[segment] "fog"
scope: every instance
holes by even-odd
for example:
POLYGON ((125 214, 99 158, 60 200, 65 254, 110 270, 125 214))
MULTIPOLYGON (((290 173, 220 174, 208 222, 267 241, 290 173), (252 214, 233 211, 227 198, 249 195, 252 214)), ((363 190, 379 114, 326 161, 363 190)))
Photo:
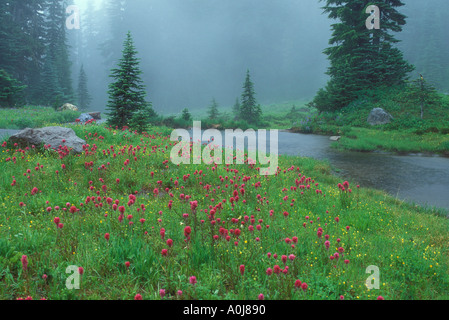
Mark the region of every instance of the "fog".
POLYGON ((106 1, 97 1, 93 7, 87 0, 79 0, 74 3, 81 8, 81 29, 68 32, 72 48, 73 74, 76 80, 80 64, 84 64, 88 78, 90 93, 93 97, 93 108, 102 110, 107 102, 107 84, 111 81, 108 77, 111 68, 115 67, 120 56, 126 33, 131 30, 141 62, 142 78, 147 86, 148 100, 152 102, 155 110, 160 113, 176 113, 186 107, 192 110, 207 107, 214 97, 221 106, 231 106, 240 95, 246 72, 249 68, 255 86, 258 102, 262 104, 284 101, 310 99, 327 81, 325 73, 328 63, 322 52, 328 45, 331 21, 323 14, 318 0, 285 0, 281 1, 263 0, 130 0, 121 2, 121 17, 115 17, 106 1))
MULTIPOLYGON (((68 37, 71 47, 73 80, 76 84, 80 67, 83 63, 88 77, 90 93, 93 97, 92 108, 101 111, 106 107, 110 69, 115 67, 121 55, 122 45, 127 32, 131 30, 141 62, 142 77, 147 88, 147 98, 159 114, 178 113, 184 108, 195 110, 206 108, 214 97, 222 107, 230 107, 241 94, 246 70, 250 70, 259 103, 264 104, 297 100, 304 101, 310 100, 327 81, 328 60, 323 51, 328 45, 333 21, 321 12, 324 2, 316 0, 184 0, 75 0, 81 11, 81 29, 68 31, 68 37)), ((444 60, 444 52, 448 50, 448 33, 438 29, 442 22, 436 23, 436 13, 441 21, 444 17, 429 3, 416 0, 404 0, 405 6, 398 9, 407 15, 407 24, 397 38, 404 41, 398 44, 407 60, 418 67, 415 74, 422 73, 442 91, 449 90, 448 67, 436 65, 435 59, 444 60)), ((431 0, 439 8, 448 6, 448 0, 431 0)))

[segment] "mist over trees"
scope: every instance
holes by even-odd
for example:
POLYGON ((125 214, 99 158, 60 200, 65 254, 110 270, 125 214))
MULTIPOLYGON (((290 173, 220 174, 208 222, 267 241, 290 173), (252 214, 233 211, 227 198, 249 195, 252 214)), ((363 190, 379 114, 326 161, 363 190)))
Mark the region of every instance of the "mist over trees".
MULTIPOLYGON (((14 92, 21 96, 15 100, 30 104, 55 105, 67 102, 76 103, 78 77, 82 64, 86 75, 88 92, 92 98, 90 108, 104 112, 108 99, 109 74, 121 57, 122 43, 128 31, 132 33, 141 58, 142 79, 156 111, 161 114, 174 113, 179 114, 186 107, 191 110, 206 109, 210 103, 210 97, 215 97, 222 108, 233 108, 235 97, 241 95, 241 81, 247 69, 251 70, 252 81, 257 84, 258 103, 263 104, 294 100, 310 101, 330 78, 325 73, 330 65, 324 52, 332 35, 331 24, 336 23, 325 15, 321 7, 326 3, 316 0, 286 0, 279 2, 268 0, 228 0, 224 1, 206 0, 58 0, 54 1, 42 0, 25 1, 17 0, 0 0, 0 67, 4 83, 12 84, 1 95, 6 96, 14 92), (81 29, 67 29, 64 23, 69 14, 64 10, 72 3, 81 8, 81 29)), ((446 62, 449 50, 449 42, 444 13, 449 11, 449 0, 422 1, 416 0, 403 0, 398 12, 406 16, 402 32, 396 33, 392 29, 392 36, 403 41, 392 44, 403 52, 405 60, 417 68, 410 76, 416 79, 421 72, 427 81, 439 90, 449 93, 449 66, 446 62)))
POLYGON ((447 26, 447 19, 446 15, 449 10, 449 1, 445 0, 433 0, 429 1, 411 0, 405 0, 405 6, 401 8, 401 12, 407 16, 407 23, 402 32, 396 36, 401 41, 397 46, 403 51, 405 59, 415 66, 415 71, 410 75, 415 80, 421 73, 427 81, 438 89, 449 94, 449 64, 447 60, 449 56, 449 34, 447 26))
MULTIPOLYGON (((95 105, 104 105, 109 70, 120 57, 121 40, 129 29, 132 33, 141 57, 142 78, 147 86, 155 109, 159 113, 180 113, 185 106, 191 110, 206 109, 210 103, 210 97, 215 97, 222 107, 231 107, 241 92, 242 81, 248 68, 252 71, 253 82, 257 83, 259 103, 264 103, 312 97, 327 77, 324 73, 328 63, 321 53, 327 43, 329 25, 315 0, 299 1, 286 1, 281 4, 269 0, 221 1, 142 0, 122 1, 113 1, 105 0, 96 5, 91 2, 82 6, 81 29, 70 31, 74 39, 76 33, 81 34, 82 49, 74 53, 74 61, 79 64, 84 63, 95 105)), ((76 1, 81 5, 86 2, 76 1)))

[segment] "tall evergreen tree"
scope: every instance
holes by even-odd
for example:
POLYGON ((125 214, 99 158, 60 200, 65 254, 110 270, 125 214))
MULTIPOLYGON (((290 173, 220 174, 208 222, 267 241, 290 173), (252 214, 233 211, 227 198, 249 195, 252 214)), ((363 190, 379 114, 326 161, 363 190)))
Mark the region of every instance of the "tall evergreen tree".
POLYGON ((385 0, 381 1, 359 0, 319 0, 327 2, 323 8, 330 18, 340 20, 332 26, 333 33, 329 42, 332 46, 324 50, 330 61, 330 66, 327 73, 331 78, 325 89, 320 90, 313 103, 319 110, 334 110, 342 108, 357 98, 358 94, 364 90, 401 84, 407 77, 408 73, 414 68, 404 60, 402 52, 393 45, 398 42, 391 33, 400 32, 405 24, 405 16, 397 11, 397 8, 405 5, 399 0, 385 0), (381 13, 380 20, 380 29, 369 30, 366 26, 366 21, 369 16, 366 12, 367 5, 375 5, 379 7, 381 13))
POLYGON ((188 122, 192 120, 192 117, 190 112, 188 108, 185 108, 182 110, 181 119, 183 119, 183 120, 188 122))
POLYGON ((214 97, 209 108, 208 112, 208 116, 210 120, 215 120, 220 117, 220 113, 218 109, 218 104, 215 98, 214 97))
POLYGON ((409 90, 407 91, 408 95, 408 101, 411 102, 411 105, 418 105, 420 110, 420 119, 424 119, 425 107, 431 107, 436 105, 441 104, 441 98, 438 94, 434 86, 427 82, 421 73, 419 79, 412 81, 409 86, 409 90))
POLYGON ((20 84, 17 80, 13 78, 4 70, 0 68, 0 107, 2 108, 9 107, 13 107, 22 102, 22 91, 27 87, 20 84))
POLYGON ((51 57, 48 59, 53 61, 58 83, 59 83, 62 90, 64 100, 68 102, 73 101, 74 97, 71 75, 71 64, 69 57, 66 30, 66 21, 65 10, 68 2, 64 0, 59 0, 53 1, 47 1, 47 9, 48 11, 46 25, 46 40, 48 49, 48 53, 51 57))
POLYGON ((13 78, 27 86, 27 88, 24 93, 26 100, 33 101, 40 95, 39 85, 43 64, 43 59, 45 46, 44 39, 45 35, 44 22, 44 18, 45 0, 30 0, 26 1, 14 0, 0 0, 0 68, 4 69, 13 78))
POLYGON ((255 96, 254 84, 252 83, 249 70, 247 70, 247 74, 243 88, 244 90, 241 97, 240 117, 244 120, 251 124, 255 124, 259 123, 262 114, 260 106, 257 103, 255 96))
POLYGON ((77 90, 78 105, 81 110, 87 110, 90 106, 92 99, 88 91, 87 78, 83 65, 81 65, 80 72, 79 71, 78 92, 77 90))
POLYGON ((237 96, 236 101, 233 107, 232 112, 234 120, 237 120, 240 116, 241 111, 241 107, 240 102, 238 97, 237 96))
POLYGON ((45 56, 44 61, 43 72, 42 72, 40 88, 41 90, 41 96, 38 100, 40 104, 50 105, 56 108, 62 106, 57 104, 63 103, 64 99, 64 94, 59 82, 58 77, 56 65, 53 54, 51 54, 49 46, 47 47, 45 56))
POLYGON ((120 40, 124 35, 125 37, 126 29, 125 13, 127 12, 128 4, 128 0, 105 0, 103 6, 105 10, 107 17, 107 23, 108 27, 107 29, 106 38, 100 45, 100 50, 104 60, 105 65, 109 68, 120 56, 120 52, 118 48, 120 48, 120 40))
POLYGON ((127 37, 124 43, 123 55, 118 64, 118 68, 112 69, 110 77, 115 81, 109 85, 109 101, 107 106, 108 114, 108 125, 120 128, 133 126, 134 127, 138 126, 141 129, 148 125, 149 117, 154 114, 150 103, 145 100, 146 95, 144 86, 140 76, 142 73, 139 67, 139 60, 137 57, 137 52, 134 45, 131 33, 128 32, 127 37))

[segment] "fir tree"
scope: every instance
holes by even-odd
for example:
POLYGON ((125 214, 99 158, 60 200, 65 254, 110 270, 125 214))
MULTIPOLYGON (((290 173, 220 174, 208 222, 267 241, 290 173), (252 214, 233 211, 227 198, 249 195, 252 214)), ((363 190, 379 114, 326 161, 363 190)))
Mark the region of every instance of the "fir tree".
POLYGON ((146 95, 144 86, 140 76, 142 73, 139 67, 139 60, 136 56, 137 52, 134 46, 133 40, 130 32, 128 32, 127 37, 124 43, 123 55, 118 64, 118 68, 112 69, 110 77, 114 79, 114 82, 110 84, 108 92, 109 96, 109 101, 107 106, 108 114, 108 125, 120 128, 133 126, 134 127, 138 126, 140 129, 148 125, 148 118, 152 113, 151 104, 145 100, 146 95), (143 116, 147 113, 148 117, 143 116))
POLYGON ((64 101, 73 101, 74 95, 71 77, 71 64, 69 57, 66 30, 66 21, 65 10, 67 5, 65 1, 58 0, 54 1, 47 1, 47 6, 48 14, 46 24, 46 37, 45 39, 47 43, 48 53, 50 55, 53 62, 58 82, 62 91, 64 101))
POLYGON ((261 110, 260 105, 257 104, 255 97, 254 85, 251 81, 250 73, 248 69, 243 89, 244 89, 241 99, 242 100, 240 110, 240 114, 241 118, 251 124, 255 124, 259 123, 262 114, 261 110))
POLYGON ((189 122, 192 120, 192 117, 190 112, 188 108, 184 108, 182 111, 182 113, 181 117, 184 121, 189 122))
POLYGON ((85 72, 84 70, 84 66, 82 65, 80 69, 78 85, 78 90, 77 94, 78 100, 78 106, 81 110, 85 110, 89 109, 91 101, 92 101, 91 97, 88 91, 87 81, 87 77, 85 72))
POLYGON ((40 104, 53 106, 56 109, 62 105, 64 98, 63 91, 58 80, 57 72, 53 56, 49 51, 51 50, 47 46, 47 48, 44 60, 43 72, 41 78, 41 83, 39 86, 41 90, 41 97, 37 100, 40 104))
POLYGON ((414 68, 403 59, 402 52, 394 46, 398 41, 392 36, 390 32, 400 32, 405 24, 405 16, 395 9, 404 5, 400 0, 377 1, 361 0, 326 0, 326 4, 323 8, 330 18, 340 20, 332 26, 333 33, 329 42, 331 46, 324 51, 330 61, 330 66, 327 73, 331 78, 325 89, 319 91, 314 101, 313 105, 322 111, 327 110, 338 110, 356 99, 359 94, 365 90, 388 86, 393 86, 403 83, 407 76, 414 68), (366 26, 366 21, 369 16, 366 12, 368 5, 377 5, 381 11, 380 24, 380 29, 369 30, 366 26))
POLYGON ((215 120, 219 118, 220 114, 219 110, 218 109, 218 104, 215 99, 214 97, 209 108, 208 112, 208 116, 210 120, 215 120))
POLYGON ((120 48, 120 43, 118 39, 122 38, 122 35, 125 36, 126 30, 125 13, 127 12, 128 4, 128 0, 105 0, 103 5, 106 15, 107 22, 107 26, 106 39, 100 43, 99 48, 103 57, 104 64, 109 68, 120 56, 120 51, 117 49, 120 48))
POLYGON ((21 1, 0 0, 0 68, 3 69, 13 78, 27 86, 23 93, 26 100, 32 102, 41 95, 39 84, 41 80, 40 77, 42 72, 45 43, 44 14, 45 0, 21 1))
POLYGON ((433 106, 441 103, 441 99, 436 90, 433 86, 426 81, 422 75, 420 75, 420 78, 411 82, 409 87, 408 94, 409 101, 413 104, 419 106, 420 112, 420 118, 423 119, 424 117, 425 108, 433 106))
POLYGON ((240 116, 241 111, 241 107, 240 102, 238 98, 236 98, 236 101, 233 107, 232 112, 234 116, 234 120, 237 120, 240 116))
POLYGON ((0 68, 0 107, 13 107, 22 102, 22 91, 27 87, 20 84, 17 80, 13 78, 4 70, 0 68))

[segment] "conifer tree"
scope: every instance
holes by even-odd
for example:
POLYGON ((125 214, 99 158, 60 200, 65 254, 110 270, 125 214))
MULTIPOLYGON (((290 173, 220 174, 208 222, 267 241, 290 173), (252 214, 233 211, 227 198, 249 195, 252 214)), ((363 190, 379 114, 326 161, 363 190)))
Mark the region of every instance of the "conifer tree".
POLYGON ((336 110, 340 109, 356 99, 359 93, 365 90, 402 84, 413 67, 404 60, 402 52, 393 45, 398 42, 391 33, 400 32, 405 24, 405 16, 396 10, 404 4, 399 0, 378 1, 362 0, 319 0, 327 2, 323 8, 330 18, 340 20, 332 26, 333 33, 329 42, 331 46, 324 51, 330 61, 330 66, 327 73, 331 78, 325 89, 321 89, 314 100, 313 105, 322 111, 327 110, 336 110), (377 5, 380 10, 380 29, 367 29, 366 22, 369 16, 366 12, 368 5, 377 5))
POLYGON ((233 107, 232 112, 234 116, 233 119, 236 120, 240 117, 241 111, 241 107, 240 103, 239 98, 236 98, 236 101, 233 107))
POLYGON ((18 0, 0 0, 0 69, 4 69, 12 78, 27 86, 23 93, 24 99, 31 102, 35 101, 41 94, 39 83, 42 70, 45 45, 44 38, 45 38, 44 19, 45 0, 22 1, 18 0))
POLYGON ((17 104, 22 102, 22 91, 27 87, 20 84, 17 80, 13 78, 4 70, 0 68, 0 107, 13 107, 17 104))
POLYGON ((108 125, 119 128, 128 127, 132 127, 137 129, 141 129, 148 125, 149 118, 154 115, 151 104, 145 100, 146 96, 145 88, 140 76, 142 73, 139 67, 139 60, 137 57, 137 52, 134 45, 131 33, 128 32, 124 45, 122 56, 118 64, 118 68, 112 69, 110 77, 115 80, 109 86, 108 95, 109 93, 109 101, 107 106, 108 114, 108 125))
POLYGON ((78 106, 81 110, 85 110, 89 109, 92 99, 89 93, 87 83, 87 78, 86 74, 84 70, 84 66, 82 65, 80 69, 78 85, 78 90, 77 94, 78 100, 78 106))
POLYGON ((250 73, 247 69, 247 74, 243 88, 244 90, 242 94, 241 101, 240 114, 241 118, 251 124, 255 124, 259 123, 262 114, 261 110, 260 105, 257 104, 255 97, 254 85, 251 81, 250 73))
POLYGON ((208 112, 208 116, 210 120, 215 120, 219 118, 220 114, 219 110, 218 109, 218 104, 215 99, 214 97, 209 108, 208 112))
POLYGON ((192 120, 192 117, 190 112, 188 108, 184 108, 182 111, 182 113, 181 117, 183 120, 188 122, 192 120))
POLYGON ((55 1, 47 1, 47 6, 48 14, 46 24, 46 35, 47 55, 51 55, 50 59, 54 65, 58 83, 62 91, 63 99, 67 102, 73 102, 74 94, 71 77, 71 64, 69 57, 66 30, 66 18, 65 13, 66 5, 66 1, 57 0, 55 1))
POLYGON ((50 52, 49 46, 47 48, 44 60, 43 73, 42 72, 40 87, 41 91, 41 95, 38 101, 39 104, 47 105, 52 106, 56 109, 62 105, 64 98, 63 91, 58 80, 57 71, 54 60, 53 56, 50 52))
POLYGON ((419 78, 410 82, 408 93, 408 98, 411 103, 419 106, 420 112, 420 118, 423 119, 426 106, 427 107, 431 107, 436 105, 441 104, 441 99, 436 90, 434 86, 427 82, 421 74, 419 78))

